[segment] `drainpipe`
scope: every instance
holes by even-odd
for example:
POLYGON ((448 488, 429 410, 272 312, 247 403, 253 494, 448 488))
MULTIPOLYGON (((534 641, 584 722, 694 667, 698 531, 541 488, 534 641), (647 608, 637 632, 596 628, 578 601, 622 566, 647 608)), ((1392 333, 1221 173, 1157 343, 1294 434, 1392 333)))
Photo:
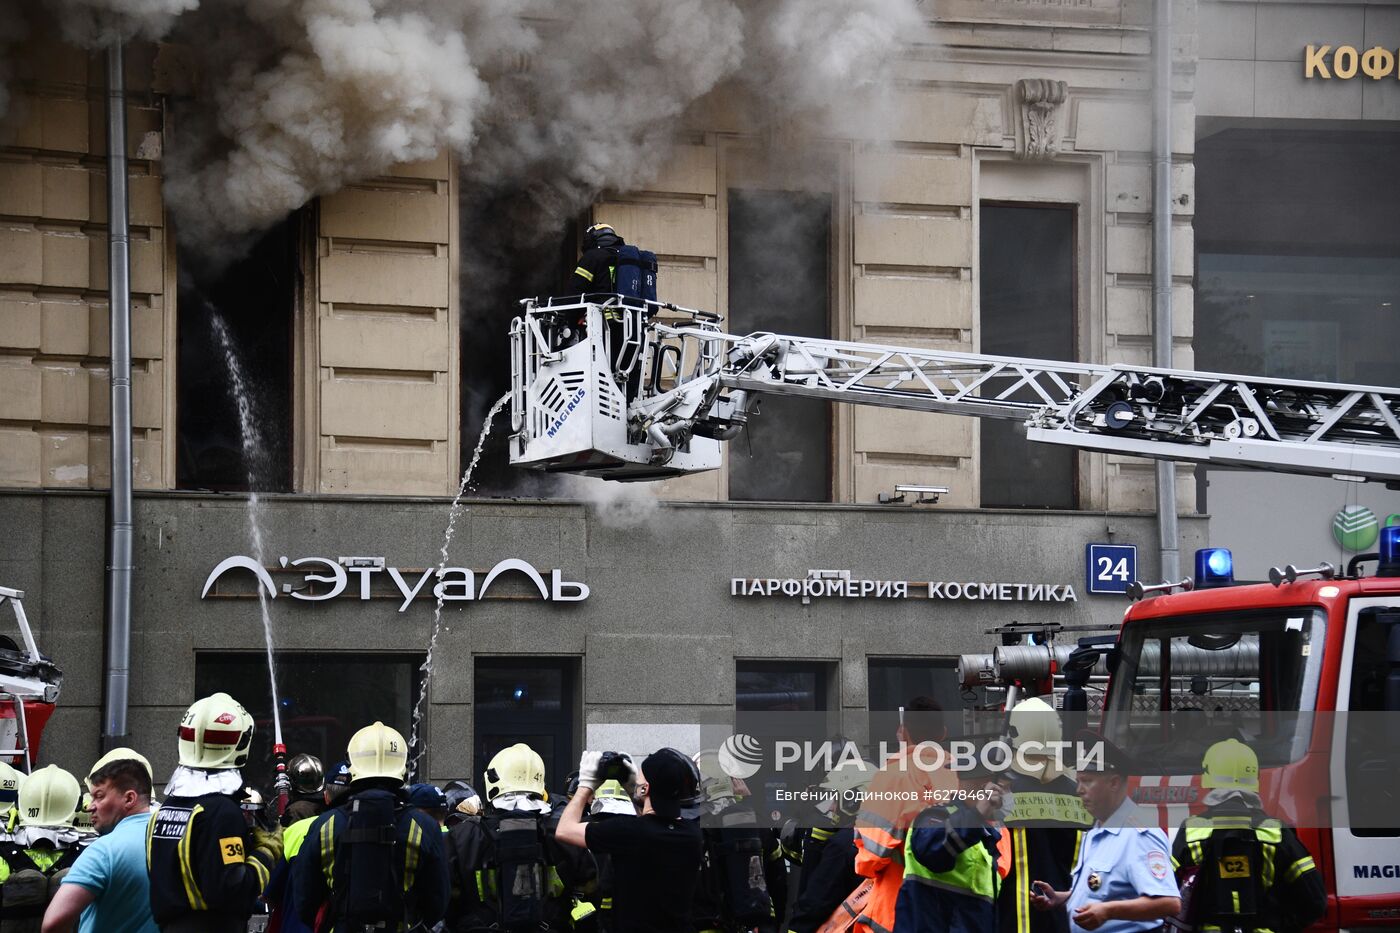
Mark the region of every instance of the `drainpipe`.
MULTIPOLYGON (((1157 0, 1155 7, 1154 183, 1153 330, 1153 365, 1172 369, 1172 261, 1171 238, 1172 220, 1171 155, 1172 55, 1171 28, 1171 0, 1157 0)), ((1156 462, 1156 489, 1161 577, 1165 582, 1181 579, 1176 492, 1176 464, 1168 459, 1156 462)))
POLYGON ((106 588, 106 655, 103 746, 107 750, 122 744, 128 733, 128 717, 133 546, 130 290, 125 95, 122 45, 118 40, 107 50, 107 175, 109 250, 111 483, 109 537, 106 588))

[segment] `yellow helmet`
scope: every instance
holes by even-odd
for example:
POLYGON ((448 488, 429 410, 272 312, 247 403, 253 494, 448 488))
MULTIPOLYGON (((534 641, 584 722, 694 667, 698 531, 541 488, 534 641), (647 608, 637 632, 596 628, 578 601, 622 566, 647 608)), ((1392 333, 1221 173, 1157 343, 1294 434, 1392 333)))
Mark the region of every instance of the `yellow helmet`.
POLYGON ((356 781, 371 778, 386 778, 404 781, 407 773, 407 743, 399 732, 378 721, 355 732, 348 745, 351 781, 356 781))
POLYGON ((542 758, 526 744, 518 743, 498 752, 490 761, 485 774, 486 797, 489 802, 503 794, 518 792, 529 793, 545 797, 545 771, 542 758))
POLYGON ((181 766, 206 770, 220 770, 241 768, 247 762, 254 726, 252 718, 241 704, 225 693, 216 693, 197 701, 186 711, 179 728, 179 762, 181 766))
POLYGON ((693 761, 700 774, 700 792, 706 800, 713 801, 730 798, 736 799, 749 796, 750 791, 744 779, 732 777, 725 771, 719 757, 719 751, 715 749, 703 749, 694 756, 693 761))
POLYGON ((71 825, 81 833, 91 834, 96 832, 93 820, 93 813, 91 809, 92 799, 92 793, 84 793, 71 821, 71 825))
POLYGON ((1258 775, 1259 766, 1257 756, 1251 748, 1235 739, 1231 738, 1216 743, 1207 750, 1202 762, 1203 770, 1201 786, 1207 789, 1223 788, 1257 792, 1259 788, 1258 775))
POLYGON ((18 796, 26 775, 4 762, 0 762, 0 814, 5 814, 17 805, 18 796))
POLYGON ((55 827, 71 823, 81 797, 81 787, 73 775, 55 765, 49 765, 30 774, 20 789, 18 801, 21 825, 55 827))
POLYGON ((1012 770, 1047 783, 1061 775, 1059 760, 1055 756, 1055 743, 1062 742, 1063 732, 1059 716, 1051 705, 1039 697, 1032 697, 1017 703, 1012 709, 1008 718, 1008 724, 1015 752, 1010 763, 1012 770))
POLYGON ((590 806, 590 814, 604 813, 622 815, 636 815, 637 811, 634 802, 620 782, 614 778, 602 783, 598 788, 594 800, 590 806))
POLYGON ((153 770, 148 759, 135 750, 125 747, 119 747, 113 749, 102 756, 89 768, 84 782, 89 792, 94 788, 90 777, 105 766, 115 761, 128 759, 137 761, 143 765, 148 775, 154 784, 153 770))

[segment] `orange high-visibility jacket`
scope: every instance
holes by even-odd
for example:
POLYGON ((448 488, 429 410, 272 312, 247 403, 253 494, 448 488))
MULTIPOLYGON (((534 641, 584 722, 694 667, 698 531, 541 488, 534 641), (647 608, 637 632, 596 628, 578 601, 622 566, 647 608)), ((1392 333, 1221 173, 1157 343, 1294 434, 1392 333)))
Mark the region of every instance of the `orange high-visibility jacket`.
POLYGON ((926 747, 916 755, 916 747, 910 746, 888 757, 868 787, 869 800, 864 801, 855 825, 856 873, 873 880, 873 888, 862 914, 856 921, 856 927, 863 933, 891 933, 894 928, 895 907, 903 877, 903 843, 909 826, 917 814, 929 806, 949 803, 948 793, 958 789, 957 776, 946 768, 927 770, 918 763, 930 764, 940 757, 926 747))

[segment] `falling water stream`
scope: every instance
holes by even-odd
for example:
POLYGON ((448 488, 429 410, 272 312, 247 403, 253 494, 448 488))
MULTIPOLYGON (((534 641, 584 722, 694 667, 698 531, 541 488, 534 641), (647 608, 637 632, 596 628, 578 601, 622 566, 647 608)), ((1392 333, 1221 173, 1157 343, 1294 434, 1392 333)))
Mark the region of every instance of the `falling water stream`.
MULTIPOLYGON (((254 557, 260 565, 265 565, 264 546, 262 534, 260 501, 256 490, 257 466, 265 457, 251 400, 238 356, 226 325, 221 316, 210 307, 210 322, 222 348, 239 416, 242 451, 248 474, 249 495, 248 524, 254 557)), ((275 745, 283 745, 280 717, 280 707, 274 665, 274 647, 270 613, 269 595, 260 584, 257 589, 265 640, 271 695, 275 745)))
POLYGON ((497 400, 487 414, 471 459, 463 474, 456 494, 451 504, 437 571, 439 583, 430 638, 424 662, 420 668, 422 674, 418 695, 412 712, 408 777, 410 782, 414 779, 422 752, 419 740, 423 706, 429 692, 433 670, 433 656, 439 633, 445 594, 440 583, 447 564, 449 547, 455 534, 456 523, 462 510, 461 501, 467 491, 471 477, 479 462, 495 418, 511 398, 508 393, 497 400))

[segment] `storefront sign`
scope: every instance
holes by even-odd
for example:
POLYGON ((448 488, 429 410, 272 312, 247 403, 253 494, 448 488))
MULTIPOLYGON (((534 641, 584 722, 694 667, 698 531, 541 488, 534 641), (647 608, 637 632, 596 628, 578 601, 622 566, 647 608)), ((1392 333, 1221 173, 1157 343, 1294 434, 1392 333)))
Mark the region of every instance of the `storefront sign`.
POLYGON ((1304 79, 1329 79, 1333 78, 1350 79, 1360 74, 1375 81, 1391 75, 1400 76, 1400 70, 1396 69, 1397 51, 1378 46, 1362 51, 1352 46, 1308 45, 1305 50, 1304 63, 1304 79))
POLYGON ((731 596, 754 597, 801 597, 805 601, 822 597, 843 598, 933 599, 948 600, 1031 602, 1078 602, 1073 585, 1065 584, 999 583, 975 581, 937 581, 923 582, 853 579, 848 575, 828 576, 831 572, 817 571, 805 578, 731 578, 731 596))
MULTIPOLYGON (((386 575, 402 598, 398 611, 404 612, 415 598, 430 596, 449 602, 484 599, 495 581, 505 573, 513 571, 523 575, 533 586, 540 599, 559 602, 583 601, 590 596, 590 588, 584 583, 564 580, 560 569, 551 569, 549 585, 533 566, 520 559, 504 559, 483 575, 480 587, 476 585, 477 573, 472 569, 456 567, 410 571, 408 579, 399 568, 387 566, 383 557, 341 558, 335 561, 320 557, 307 557, 291 560, 284 556, 279 558, 280 568, 287 569, 308 566, 325 572, 304 572, 301 585, 283 583, 282 594, 301 601, 325 601, 342 597, 351 586, 351 575, 358 576, 357 586, 358 598, 363 601, 372 600, 372 578, 378 574, 386 575), (439 580, 430 591, 425 592, 426 583, 435 575, 439 580)), ((200 597, 206 598, 217 581, 225 572, 237 568, 250 571, 271 598, 277 598, 278 591, 271 572, 253 557, 239 555, 226 558, 210 572, 200 597)))

